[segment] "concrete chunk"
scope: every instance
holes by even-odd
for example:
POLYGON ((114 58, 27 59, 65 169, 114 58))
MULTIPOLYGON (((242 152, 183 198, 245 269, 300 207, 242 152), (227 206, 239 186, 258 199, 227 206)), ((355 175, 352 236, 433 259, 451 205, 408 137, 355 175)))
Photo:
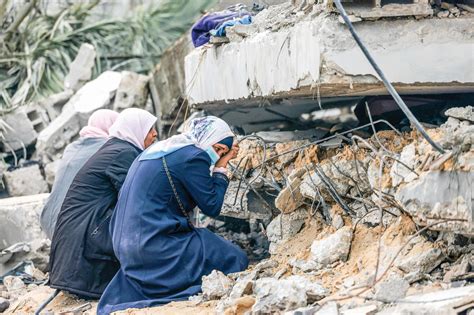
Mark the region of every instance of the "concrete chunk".
POLYGON ((315 240, 311 246, 311 260, 323 266, 326 266, 340 260, 345 261, 349 253, 351 244, 352 236, 352 231, 350 227, 343 227, 333 234, 326 238, 321 240, 315 240))
POLYGON ((121 78, 121 73, 110 71, 106 71, 96 79, 87 83, 75 94, 63 108, 61 115, 54 120, 51 124, 38 135, 37 149, 38 155, 46 161, 56 160, 66 145, 76 138, 81 128, 87 124, 87 120, 93 112, 99 109, 110 107, 110 100, 114 95, 119 85, 121 78))
POLYGON ((90 44, 85 43, 81 45, 81 46, 73 62, 71 63, 69 72, 64 80, 64 87, 67 89, 71 89, 76 91, 80 89, 84 84, 92 78, 92 70, 94 66, 95 62, 96 54, 95 47, 90 44))
POLYGON ((202 285, 203 297, 206 299, 218 299, 229 294, 232 289, 233 281, 226 276, 221 272, 214 269, 210 274, 202 278, 202 285))
POLYGON ((2 142, 3 152, 9 152, 12 150, 16 151, 35 143, 38 135, 27 115, 25 111, 21 109, 5 115, 3 118, 4 122, 8 125, 7 130, 3 133, 4 137, 2 142))
POLYGON ((260 279, 255 282, 254 291, 256 295, 256 301, 252 309, 252 314, 265 314, 274 313, 282 311, 286 311, 306 306, 307 304, 321 299, 328 294, 326 289, 319 284, 311 281, 301 276, 291 276, 285 279, 278 280, 271 278, 264 278, 260 279))
POLYGON ((12 171, 8 171, 4 173, 4 177, 8 193, 12 197, 32 195, 49 192, 49 188, 39 169, 39 165, 35 164, 30 166, 24 167, 19 168, 12 171))
POLYGON ((116 94, 113 109, 117 111, 121 111, 124 109, 134 107, 141 108, 145 107, 148 95, 148 87, 149 77, 147 76, 128 71, 123 71, 121 80, 118 88, 116 94))

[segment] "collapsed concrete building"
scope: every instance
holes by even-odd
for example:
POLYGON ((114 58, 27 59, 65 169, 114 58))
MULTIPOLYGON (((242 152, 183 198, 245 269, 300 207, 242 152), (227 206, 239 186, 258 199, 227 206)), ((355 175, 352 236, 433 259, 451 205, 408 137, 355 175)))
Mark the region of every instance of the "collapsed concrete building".
MULTIPOLYGON (((178 129, 179 122, 193 115, 214 114, 229 122, 239 135, 241 151, 231 167, 232 177, 221 216, 216 219, 197 216, 196 224, 209 228, 243 247, 254 263, 247 271, 226 276, 216 271, 203 278, 203 293, 190 301, 147 310, 128 310, 127 315, 153 312, 221 314, 376 314, 455 314, 472 311, 474 270, 474 189, 474 16, 468 4, 444 2, 440 9, 424 1, 353 1, 343 2, 359 34, 380 66, 427 130, 430 137, 444 148, 445 154, 438 153, 410 125, 386 91, 382 82, 366 60, 330 2, 294 1, 268 7, 255 16, 253 24, 230 27, 225 38, 213 38, 209 45, 194 50, 187 34, 166 52, 150 77, 150 95, 154 112, 159 116, 160 134, 162 138, 178 129)), ((44 236, 33 221, 21 222, 22 213, 33 213, 37 216, 45 197, 38 195, 27 199, 5 200, 0 210, 17 227, 30 231, 23 236, 13 235, 16 229, 5 230, 0 255, 4 270, 11 268, 13 262, 34 259, 35 269, 29 268, 27 274, 38 282, 44 281, 45 259, 48 243, 31 244, 44 236)), ((114 105, 126 74, 108 73, 108 89, 101 89, 97 105, 81 106, 81 89, 70 95, 60 118, 39 132, 37 147, 47 162, 54 161, 65 145, 74 138, 91 109, 114 105)), ((10 274, 0 289, 1 296, 12 301, 7 313, 31 313, 52 290, 44 286, 26 285, 10 274)), ((93 313, 97 304, 61 294, 48 310, 55 312, 93 313)))

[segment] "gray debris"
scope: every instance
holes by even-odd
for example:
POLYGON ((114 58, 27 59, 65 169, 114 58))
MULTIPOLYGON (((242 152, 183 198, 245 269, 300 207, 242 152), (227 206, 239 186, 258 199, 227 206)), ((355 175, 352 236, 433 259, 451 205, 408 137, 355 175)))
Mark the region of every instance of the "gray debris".
POLYGON ((87 83, 75 94, 63 108, 61 115, 56 118, 50 125, 39 134, 36 148, 39 156, 45 161, 52 161, 57 159, 65 146, 75 139, 81 128, 87 124, 87 120, 93 112, 99 109, 110 107, 110 101, 115 94, 121 79, 121 73, 110 71, 106 71, 94 80, 87 83))
POLYGON ((203 297, 209 300, 214 299, 218 299, 229 294, 232 289, 233 281, 226 276, 222 272, 214 270, 207 276, 202 277, 202 285, 203 297))
POLYGON ((12 197, 32 195, 49 192, 49 188, 45 180, 42 175, 38 165, 34 163, 34 165, 23 167, 10 171, 4 172, 4 177, 8 193, 12 197))
POLYGON ((452 221, 438 224, 432 227, 433 230, 442 230, 468 234, 474 233, 474 225, 472 224, 474 192, 473 186, 474 178, 474 172, 452 171, 430 171, 421 175, 420 178, 404 186, 396 193, 395 197, 414 218, 418 224, 425 225, 431 224, 444 219, 453 219, 459 221, 452 221))
POLYGON ((352 236, 352 229, 349 227, 343 227, 325 239, 319 240, 314 241, 311 247, 311 260, 318 264, 322 266, 327 266, 333 263, 341 260, 344 261, 346 260, 349 253, 351 244, 352 236))
POLYGON ((402 278, 394 278, 388 279, 376 285, 376 289, 375 296, 378 300, 386 302, 394 302, 401 299, 405 297, 407 291, 410 285, 407 281, 402 278))
POLYGON ((280 214, 268 225, 267 230, 267 236, 269 241, 271 242, 270 247, 271 254, 275 248, 275 244, 283 242, 287 240, 299 232, 304 223, 304 222, 308 215, 307 209, 299 209, 289 214, 280 214))
POLYGON ((464 307, 467 301, 472 301, 472 296, 474 296, 474 285, 462 287, 421 294, 408 296, 394 306, 384 310, 377 314, 384 315, 415 314, 455 314, 459 313, 458 308, 464 307))
POLYGON ((399 260, 395 264, 397 267, 406 273, 405 279, 411 283, 415 282, 422 278, 423 275, 429 273, 442 263, 441 262, 446 258, 445 257, 440 249, 436 248, 432 248, 419 254, 416 250, 411 250, 415 253, 412 254, 408 253, 408 255, 399 260))
POLYGON ((113 109, 117 111, 121 111, 124 109, 134 107, 141 108, 145 107, 148 95, 148 87, 149 77, 147 76, 128 71, 123 71, 121 74, 123 75, 116 93, 113 109))
POLYGON ((454 107, 447 110, 446 109, 445 115, 449 117, 451 117, 462 120, 467 120, 473 123, 474 123, 474 107, 472 106, 467 106, 465 107, 454 107))
POLYGON ((71 89, 75 91, 79 90, 84 84, 92 78, 92 69, 95 63, 96 54, 95 47, 90 44, 85 43, 81 45, 81 46, 76 57, 72 63, 71 63, 69 72, 64 80, 64 87, 67 89, 71 89))
POLYGON ((254 292, 256 295, 256 301, 252 309, 253 314, 265 314, 292 310, 297 308, 306 306, 311 301, 315 301, 324 297, 327 295, 327 290, 320 285, 312 282, 301 276, 292 276, 285 279, 278 280, 271 278, 263 278, 256 281, 254 287, 254 292))
POLYGON ((10 305, 10 304, 9 300, 8 300, 4 298, 0 297, 0 313, 1 313, 8 309, 10 305))
POLYGON ((12 276, 7 276, 3 279, 3 283, 10 294, 15 295, 26 289, 26 286, 20 277, 12 276))
POLYGON ((325 304, 313 315, 339 315, 339 308, 337 302, 329 302, 325 304))
MULTIPOLYGON (((396 162, 393 165, 390 171, 390 175, 392 179, 392 186, 395 187, 404 182, 407 183, 412 181, 418 177, 418 175, 409 169, 414 169, 416 158, 416 148, 414 142, 404 147, 402 151, 401 155, 399 159, 402 163, 396 162)), ((379 186, 377 182, 377 187, 379 186)))
POLYGON ((451 266, 449 271, 447 271, 445 275, 443 280, 446 282, 450 282, 454 280, 458 277, 466 274, 470 271, 471 267, 471 262, 472 260, 474 264, 474 260, 472 255, 463 255, 465 256, 461 257, 455 265, 451 266))
POLYGON ((38 135, 32 123, 23 109, 19 109, 7 114, 2 117, 4 121, 8 126, 5 132, 3 132, 4 138, 2 141, 3 152, 7 152, 19 150, 36 142, 36 140, 38 135))
POLYGON ((66 90, 56 94, 51 95, 46 98, 41 100, 38 102, 40 107, 45 109, 51 121, 55 119, 61 114, 63 107, 70 99, 74 95, 74 91, 70 89, 66 90))
POLYGON ((50 188, 51 188, 54 182, 56 174, 57 171, 60 163, 60 160, 56 160, 56 161, 49 163, 44 167, 44 169, 46 181, 50 188))

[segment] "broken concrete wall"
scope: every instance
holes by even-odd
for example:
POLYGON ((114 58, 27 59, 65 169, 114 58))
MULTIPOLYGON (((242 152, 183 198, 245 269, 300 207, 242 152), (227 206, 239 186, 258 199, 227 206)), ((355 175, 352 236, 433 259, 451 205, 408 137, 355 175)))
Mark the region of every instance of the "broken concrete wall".
POLYGON ((122 76, 119 72, 107 71, 94 80, 87 83, 63 106, 61 114, 46 128, 38 135, 38 139, 37 146, 38 156, 42 158, 44 162, 57 159, 64 147, 76 138, 81 128, 86 125, 89 117, 95 110, 105 108, 111 108, 111 100, 119 86, 122 76))
POLYGON ((184 98, 186 84, 185 79, 184 58, 193 48, 190 36, 190 33, 185 33, 181 38, 177 40, 175 44, 166 50, 162 55, 159 63, 155 68, 151 75, 150 86, 150 90, 154 106, 155 112, 164 125, 167 124, 166 120, 170 119, 170 115, 180 106, 184 98))
MULTIPOLYGON (((314 96, 317 90, 322 96, 343 95, 361 95, 387 93, 378 77, 351 36, 346 26, 338 22, 337 17, 315 9, 309 14, 293 13, 290 4, 268 8, 256 16, 253 25, 247 26, 249 35, 239 41, 218 46, 204 47, 193 50, 186 58, 186 84, 190 102, 197 105, 207 103, 244 99, 262 96, 267 97, 283 95, 314 96)), ((474 91, 474 74, 471 70, 474 63, 472 52, 474 44, 474 19, 467 17, 452 19, 382 20, 355 24, 357 31, 372 54, 391 82, 395 83, 401 92, 432 87, 447 91, 474 91), (440 51, 453 51, 449 62, 444 61, 440 51)))
POLYGON ((0 221, 1 225, 0 232, 0 276, 10 270, 21 262, 27 260, 33 261, 36 266, 46 272, 49 254, 49 241, 46 240, 46 236, 41 229, 39 221, 41 212, 45 204, 49 194, 40 194, 29 196, 0 199, 0 221))

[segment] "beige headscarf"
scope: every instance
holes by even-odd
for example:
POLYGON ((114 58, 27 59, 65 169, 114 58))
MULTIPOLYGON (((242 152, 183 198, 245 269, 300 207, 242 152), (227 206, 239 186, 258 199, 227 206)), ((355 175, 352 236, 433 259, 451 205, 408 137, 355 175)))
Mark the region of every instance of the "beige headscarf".
POLYGON ((128 108, 120 113, 116 121, 109 130, 109 136, 117 138, 131 143, 142 150, 144 149, 144 141, 148 133, 155 123, 157 119, 154 115, 144 110, 136 108, 128 108))

